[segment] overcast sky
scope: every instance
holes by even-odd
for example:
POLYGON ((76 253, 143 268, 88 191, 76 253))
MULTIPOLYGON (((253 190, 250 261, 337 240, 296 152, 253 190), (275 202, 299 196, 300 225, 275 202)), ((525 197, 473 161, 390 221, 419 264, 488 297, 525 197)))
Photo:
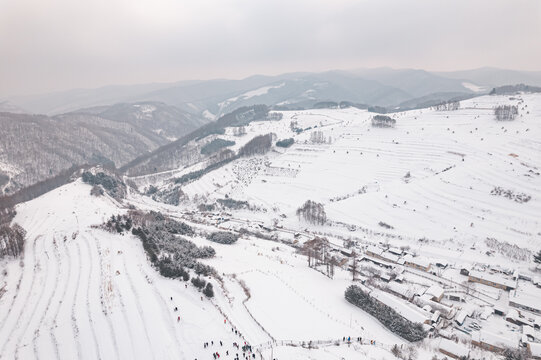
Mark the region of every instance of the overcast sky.
POLYGON ((296 71, 313 71, 387 66, 397 68, 417 68, 431 70, 453 70, 490 66, 522 70, 541 70, 541 0, 533 0, 269 0, 0 0, 0 96, 45 92, 74 88, 152 82, 169 82, 188 79, 239 78, 255 74, 274 74, 296 71))

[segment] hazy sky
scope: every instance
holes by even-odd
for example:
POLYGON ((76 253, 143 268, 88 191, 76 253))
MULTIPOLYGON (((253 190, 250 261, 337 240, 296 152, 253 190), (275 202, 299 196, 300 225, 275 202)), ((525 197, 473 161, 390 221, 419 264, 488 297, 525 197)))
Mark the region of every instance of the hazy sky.
POLYGON ((187 79, 240 78, 256 73, 273 74, 295 71, 311 71, 388 66, 396 68, 420 68, 430 70, 451 70, 491 66, 523 70, 541 70, 541 0, 213 0, 0 0, 0 95, 34 93, 82 87, 150 82, 168 82, 187 79))

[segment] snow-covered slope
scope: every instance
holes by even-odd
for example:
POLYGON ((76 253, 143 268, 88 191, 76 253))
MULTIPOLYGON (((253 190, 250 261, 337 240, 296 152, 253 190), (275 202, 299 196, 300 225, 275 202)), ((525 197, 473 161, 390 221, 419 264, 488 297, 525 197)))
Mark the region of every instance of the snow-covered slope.
MULTIPOLYGON (((451 309, 447 320, 432 325, 470 340, 467 334, 454 331, 453 317, 463 309, 485 328, 505 330, 506 321, 500 317, 481 320, 479 314, 495 305, 506 306, 511 294, 483 285, 465 289, 472 295, 466 304, 447 299, 449 292, 465 292, 460 268, 511 268, 532 277, 530 258, 519 259, 515 253, 505 253, 507 241, 512 251, 530 254, 539 247, 540 234, 541 192, 541 96, 524 94, 516 97, 486 96, 461 102, 459 111, 418 110, 394 114, 396 128, 372 128, 371 113, 352 108, 284 112, 281 120, 251 122, 242 136, 230 129, 218 137, 236 142, 231 148, 236 151, 256 135, 274 133, 276 139, 294 138, 295 142, 290 148, 273 147, 266 155, 238 158, 224 166, 180 187, 185 196, 179 206, 166 205, 132 191, 122 205, 106 197, 90 197, 90 187, 77 180, 18 207, 15 221, 27 230, 27 244, 21 260, 4 259, 0 264, 0 355, 4 359, 50 358, 119 359, 211 359, 213 352, 235 354, 232 342, 250 343, 260 359, 333 359, 342 358, 395 359, 390 351, 393 345, 419 359, 432 358, 440 339, 427 339, 413 346, 384 327, 380 322, 344 299, 344 291, 351 283, 350 263, 343 240, 353 240, 355 250, 366 256, 369 243, 408 248, 411 254, 420 254, 432 262, 449 263, 449 267, 426 273, 393 264, 393 271, 371 264, 369 257, 360 264, 360 277, 383 290, 389 283, 376 279, 387 272, 402 276, 402 286, 421 292, 434 285, 442 286, 446 295, 440 307, 451 309), (202 261, 216 269, 222 280, 212 279, 217 296, 209 301, 190 284, 161 277, 150 265, 140 242, 135 236, 112 234, 95 227, 114 214, 125 213, 129 204, 142 210, 155 210, 186 222, 197 230, 193 243, 215 247, 216 257, 202 261), (340 262, 331 278, 324 275, 325 267, 307 267, 307 257, 293 245, 318 236, 327 236, 340 262), (307 199, 324 204, 328 220, 325 225, 310 225, 294 214, 307 199), (207 231, 247 229, 234 245, 213 244, 203 236, 207 231), (511 122, 496 122, 492 108, 499 104, 519 104, 519 117, 511 122), (217 201, 225 198, 248 202, 250 209, 222 210, 217 201), (215 211, 197 211, 200 204, 216 204, 215 211), (213 341, 214 345, 204 348, 202 343, 213 341), (343 341, 344 337, 354 339, 349 345, 343 341)), ((167 181, 202 167, 198 163, 189 168, 137 178, 137 184, 157 185, 160 191, 179 184, 167 181)), ((520 294, 540 294, 534 283, 515 279, 520 294)), ((416 309, 414 304, 388 294, 394 303, 416 309)), ((491 354, 471 348, 477 357, 491 359, 491 354)))
POLYGON ((499 122, 494 120, 493 107, 499 104, 517 104, 518 100, 511 100, 507 97, 487 96, 464 101, 458 111, 438 111, 426 109, 391 114, 397 121, 396 128, 372 128, 370 121, 373 114, 358 109, 324 110, 309 110, 297 112, 284 112, 284 118, 278 122, 256 122, 247 127, 248 139, 256 134, 275 133, 278 139, 293 137, 296 143, 288 149, 277 148, 265 157, 241 159, 181 188, 189 197, 205 195, 212 199, 228 197, 245 201, 270 211, 261 218, 275 217, 283 213, 290 219, 284 221, 292 226, 298 226, 294 211, 308 199, 323 203, 330 220, 347 225, 353 225, 366 234, 383 232, 410 242, 423 237, 442 242, 449 239, 469 244, 492 237, 532 249, 538 247, 541 225, 537 214, 541 213, 541 146, 540 135, 541 97, 537 95, 523 95, 524 103, 519 105, 521 115, 513 122, 499 122), (528 202, 521 203, 500 195, 491 194, 496 187, 532 197, 528 202), (327 143, 315 144, 310 141, 311 133, 321 130, 327 143), (296 121, 299 128, 311 128, 297 135, 289 129, 291 121, 296 121), (379 226, 380 221, 395 228, 388 230, 379 226))

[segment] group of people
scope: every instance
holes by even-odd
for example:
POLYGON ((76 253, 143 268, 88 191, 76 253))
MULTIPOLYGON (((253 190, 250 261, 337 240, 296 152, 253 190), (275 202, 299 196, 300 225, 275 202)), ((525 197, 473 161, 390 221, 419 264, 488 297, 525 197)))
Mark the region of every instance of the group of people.
MULTIPOLYGON (((343 342, 347 342, 350 343, 352 339, 350 338, 352 337, 343 337, 343 342)), ((354 340, 360 343, 362 343, 362 337, 358 337, 354 340)), ((375 345, 375 340, 370 340, 370 344, 373 345, 375 345)))
MULTIPOLYGON (((255 359, 256 355, 251 346, 245 340, 243 346, 237 342, 232 343, 233 347, 238 350, 242 349, 242 354, 235 353, 233 360, 246 360, 255 359)), ((202 347, 206 348, 213 347, 215 342, 212 340, 209 342, 204 342, 202 347)), ((243 339, 241 332, 236 329, 232 326, 231 328, 231 332, 243 339)), ((220 359, 221 356, 219 351, 214 351, 212 354, 214 360, 220 359)), ((216 344, 223 348, 223 343, 220 339, 216 344)), ((225 354, 225 356, 229 357, 229 349, 224 352, 226 353, 222 352, 222 355, 225 354)), ((178 312, 179 310, 177 306, 173 306, 173 312, 178 312)), ((177 322, 181 321, 180 314, 177 317, 177 322)), ((227 319, 224 319, 224 324, 227 324, 227 319)), ((170 300, 173 301, 173 297, 171 295, 170 300)))

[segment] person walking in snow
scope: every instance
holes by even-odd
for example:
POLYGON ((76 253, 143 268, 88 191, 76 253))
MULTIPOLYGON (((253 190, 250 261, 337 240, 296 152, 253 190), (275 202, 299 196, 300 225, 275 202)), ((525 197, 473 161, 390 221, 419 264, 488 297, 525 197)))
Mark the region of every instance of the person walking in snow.
POLYGON ((177 321, 178 322, 180 322, 180 316, 178 316, 177 321))

